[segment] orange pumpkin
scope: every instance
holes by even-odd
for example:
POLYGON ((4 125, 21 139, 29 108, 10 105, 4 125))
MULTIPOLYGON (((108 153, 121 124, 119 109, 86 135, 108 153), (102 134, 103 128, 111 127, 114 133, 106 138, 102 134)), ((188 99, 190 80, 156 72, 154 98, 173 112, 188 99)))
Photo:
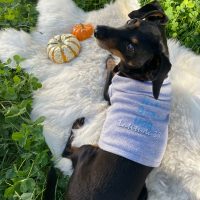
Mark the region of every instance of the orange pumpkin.
POLYGON ((91 37, 92 33, 93 35, 94 30, 93 26, 90 24, 83 24, 79 23, 81 24, 77 24, 73 27, 72 34, 76 36, 79 41, 82 41, 90 37, 91 37))

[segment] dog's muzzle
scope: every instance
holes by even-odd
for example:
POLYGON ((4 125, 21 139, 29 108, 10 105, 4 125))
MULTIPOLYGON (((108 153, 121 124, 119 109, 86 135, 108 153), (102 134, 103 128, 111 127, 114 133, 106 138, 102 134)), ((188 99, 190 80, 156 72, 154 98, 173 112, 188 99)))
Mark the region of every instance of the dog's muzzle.
POLYGON ((108 31, 106 26, 97 26, 94 31, 94 35, 96 38, 97 39, 101 40, 107 38, 108 34, 108 31))

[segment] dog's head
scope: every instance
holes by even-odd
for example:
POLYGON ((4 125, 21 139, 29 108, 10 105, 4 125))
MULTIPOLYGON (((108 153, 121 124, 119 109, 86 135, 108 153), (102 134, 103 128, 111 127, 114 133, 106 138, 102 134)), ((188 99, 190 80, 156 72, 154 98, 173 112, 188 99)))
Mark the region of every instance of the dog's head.
POLYGON ((97 26, 94 34, 100 47, 104 48, 121 59, 119 70, 128 77, 144 81, 153 81, 153 94, 156 99, 158 98, 162 84, 168 73, 171 68, 171 65, 168 58, 168 51, 165 32, 165 24, 167 23, 168 19, 161 7, 156 1, 151 3, 146 5, 138 10, 133 11, 129 15, 130 18, 124 26, 119 28, 114 28, 106 26, 97 26))

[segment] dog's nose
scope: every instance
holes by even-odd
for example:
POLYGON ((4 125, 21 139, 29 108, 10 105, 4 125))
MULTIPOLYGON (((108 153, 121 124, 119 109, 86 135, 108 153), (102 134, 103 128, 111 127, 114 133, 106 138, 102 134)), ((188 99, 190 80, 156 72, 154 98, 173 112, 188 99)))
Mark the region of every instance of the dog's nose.
POLYGON ((105 27, 103 26, 97 26, 95 30, 94 31, 94 36, 98 39, 104 39, 106 36, 106 32, 107 32, 105 27))
POLYGON ((94 36, 97 37, 98 37, 98 31, 97 27, 94 31, 94 36))

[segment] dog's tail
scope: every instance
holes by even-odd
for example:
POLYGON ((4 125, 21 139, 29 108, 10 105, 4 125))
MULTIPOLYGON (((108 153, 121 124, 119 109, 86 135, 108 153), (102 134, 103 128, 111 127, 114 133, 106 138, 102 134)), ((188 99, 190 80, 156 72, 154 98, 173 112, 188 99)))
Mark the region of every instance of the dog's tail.
POLYGON ((43 200, 54 200, 55 198, 55 192, 56 188, 57 176, 56 171, 54 165, 55 164, 52 164, 47 176, 46 187, 46 191, 45 189, 43 200))
MULTIPOLYGON (((56 190, 57 177, 56 170, 54 166, 54 164, 53 162, 48 173, 46 183, 46 188, 44 193, 43 200, 55 200, 56 190)), ((71 145, 73 138, 73 131, 71 131, 71 133, 66 145, 62 154, 62 156, 70 159, 70 155, 72 154, 71 149, 71 145)))
MULTIPOLYGON (((57 177, 56 171, 53 163, 48 173, 46 185, 46 189, 45 191, 43 200, 54 200, 55 198, 56 187, 57 177)), ((74 137, 73 136, 73 131, 71 131, 71 133, 64 149, 63 154, 62 152, 62 157, 68 158, 72 160, 73 167, 75 167, 76 162, 77 158, 76 153, 74 153, 74 149, 72 147, 72 142, 74 137)), ((72 129, 77 129, 83 126, 85 121, 85 118, 78 118, 74 123, 72 127, 72 129)))
MULTIPOLYGON (((46 188, 44 193, 43 200, 55 200, 56 192, 56 185, 58 177, 57 176, 56 170, 54 166, 54 163, 52 163, 50 168, 48 172, 46 183, 46 188)), ((71 130, 71 133, 64 150, 62 154, 62 156, 70 159, 70 155, 72 154, 71 151, 71 145, 73 138, 73 133, 71 130)))
MULTIPOLYGON (((56 170, 53 163, 52 164, 48 173, 46 183, 46 188, 44 194, 43 200, 55 200, 56 190, 57 177, 56 170)), ((71 145, 73 138, 73 131, 71 131, 71 133, 66 145, 66 146, 62 154, 63 157, 70 158, 71 152, 71 145)))

